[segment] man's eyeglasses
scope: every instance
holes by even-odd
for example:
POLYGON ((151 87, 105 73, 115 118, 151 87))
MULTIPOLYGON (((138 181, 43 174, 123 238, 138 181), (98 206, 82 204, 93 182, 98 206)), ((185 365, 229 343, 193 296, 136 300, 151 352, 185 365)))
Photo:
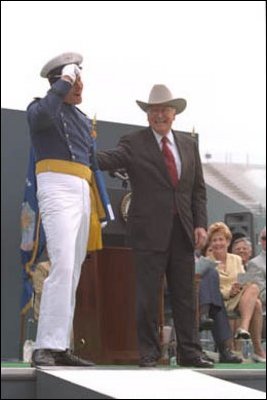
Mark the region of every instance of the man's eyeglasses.
POLYGON ((262 235, 261 240, 266 240, 266 236, 263 236, 262 235))

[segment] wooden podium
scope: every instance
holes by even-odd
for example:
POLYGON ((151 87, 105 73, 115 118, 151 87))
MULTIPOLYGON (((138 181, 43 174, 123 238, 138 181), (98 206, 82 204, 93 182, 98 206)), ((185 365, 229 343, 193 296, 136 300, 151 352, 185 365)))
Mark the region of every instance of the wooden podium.
POLYGON ((131 249, 122 247, 110 247, 91 254, 90 258, 85 260, 82 269, 81 277, 77 293, 76 308, 74 322, 74 341, 75 353, 83 358, 92 360, 98 364, 138 364, 138 358, 135 315, 135 275, 132 258, 132 253, 131 249))

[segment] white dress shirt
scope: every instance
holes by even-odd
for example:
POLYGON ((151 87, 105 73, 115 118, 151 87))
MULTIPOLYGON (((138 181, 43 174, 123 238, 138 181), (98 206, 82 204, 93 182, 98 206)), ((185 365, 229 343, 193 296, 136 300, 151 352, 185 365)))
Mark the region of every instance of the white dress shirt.
MULTIPOLYGON (((177 146, 175 142, 174 136, 171 130, 167 133, 167 135, 163 135, 167 138, 167 145, 171 151, 174 157, 177 171, 179 179, 180 179, 182 167, 181 159, 177 146)), ((163 136, 159 134, 155 131, 152 129, 154 136, 157 141, 161 151, 162 149, 162 144, 161 139, 162 141, 163 136)))

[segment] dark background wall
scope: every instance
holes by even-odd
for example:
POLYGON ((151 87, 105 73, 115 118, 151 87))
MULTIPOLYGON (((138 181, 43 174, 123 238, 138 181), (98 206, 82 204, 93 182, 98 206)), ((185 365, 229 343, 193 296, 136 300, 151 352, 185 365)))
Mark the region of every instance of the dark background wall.
MULTIPOLYGON (((20 229, 20 212, 23 199, 29 152, 30 142, 25 112, 7 109, 1 109, 1 251, 1 352, 1 358, 13 359, 19 357, 20 349, 20 311, 19 307, 22 288, 21 264, 19 251, 21 234, 20 229)), ((104 230, 104 243, 111 245, 124 245, 124 236, 125 224, 122 218, 120 210, 121 199, 131 188, 123 189, 121 181, 110 177, 108 173, 105 173, 105 178, 116 216, 116 220, 108 225, 104 230)), ((247 211, 243 207, 212 188, 207 187, 208 195, 208 209, 209 223, 220 220, 224 220, 225 213, 247 211)), ((131 132, 140 127, 131 125, 99 121, 97 125, 98 137, 97 141, 99 149, 113 148, 121 135, 131 132)))
POLYGON ((3 110, 1 113, 1 323, 1 351, 3 357, 7 357, 14 358, 18 357, 19 345, 19 304, 21 292, 21 266, 19 254, 20 238, 20 208, 23 198, 24 186, 28 155, 29 143, 29 136, 24 112, 8 110, 3 110))

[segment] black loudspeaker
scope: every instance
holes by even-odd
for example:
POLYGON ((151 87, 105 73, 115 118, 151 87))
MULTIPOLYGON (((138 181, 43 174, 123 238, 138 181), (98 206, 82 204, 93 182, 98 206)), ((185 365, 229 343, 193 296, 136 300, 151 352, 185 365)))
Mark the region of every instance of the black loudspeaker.
POLYGON ((237 239, 241 237, 247 237, 251 241, 252 245, 252 256, 254 256, 255 250, 255 242, 253 214, 249 212, 239 212, 237 213, 229 213, 225 214, 224 220, 226 225, 230 228, 232 235, 232 240, 228 251, 231 252, 232 250, 232 243, 237 239))

